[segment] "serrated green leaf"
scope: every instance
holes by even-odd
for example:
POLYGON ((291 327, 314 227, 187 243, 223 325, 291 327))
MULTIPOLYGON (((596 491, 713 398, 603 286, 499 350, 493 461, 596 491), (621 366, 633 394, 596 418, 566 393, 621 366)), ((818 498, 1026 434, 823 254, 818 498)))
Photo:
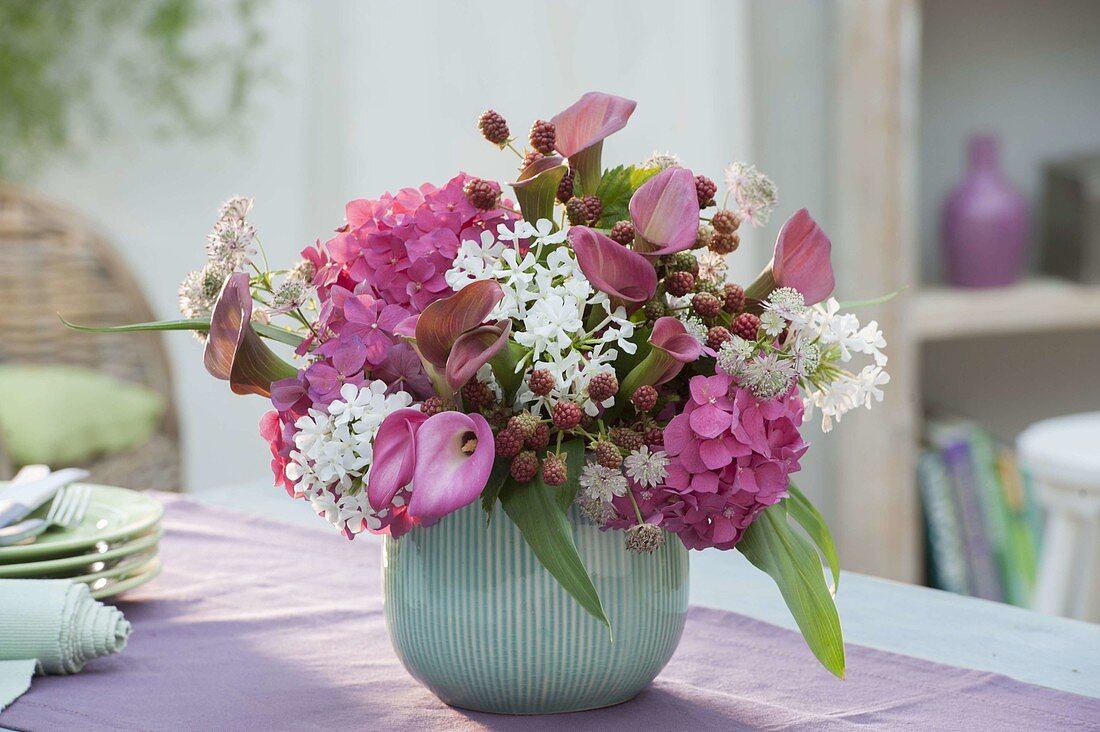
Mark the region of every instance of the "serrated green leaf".
POLYGON ((481 494, 481 505, 486 514, 486 525, 490 525, 496 501, 510 472, 510 461, 503 459, 497 459, 494 464, 485 487, 481 494))
POLYGON ((609 228, 619 221, 629 219, 629 202, 634 192, 647 180, 659 171, 655 168, 645 168, 639 169, 632 166, 620 166, 605 171, 599 185, 596 195, 600 198, 603 212, 597 227, 609 228))
POLYGON ((827 562, 833 578, 831 592, 835 596, 839 583, 839 560, 831 533, 823 517, 816 508, 792 481, 789 485, 790 497, 788 501, 789 514, 805 531, 827 562))
POLYGON ((771 576, 776 583, 809 648, 827 670, 844 679, 845 667, 845 652, 839 618, 833 598, 829 591, 824 570, 819 557, 810 542, 793 529, 788 522, 786 501, 767 508, 749 527, 737 547, 753 564, 771 576))
MULTIPOLYGON (((115 333, 186 330, 190 331, 209 332, 210 324, 208 320, 196 319, 186 319, 140 323, 116 326, 98 327, 82 326, 67 321, 62 315, 57 316, 65 326, 75 331, 89 333, 115 333)), ((251 324, 255 331, 263 337, 296 347, 304 340, 301 336, 276 326, 255 322, 251 324)))
POLYGON ((510 476, 505 480, 500 499, 506 513, 519 529, 539 561, 562 586, 585 610, 611 630, 610 623, 598 594, 576 548, 570 523, 561 504, 564 492, 546 485, 540 478, 519 486, 510 476))

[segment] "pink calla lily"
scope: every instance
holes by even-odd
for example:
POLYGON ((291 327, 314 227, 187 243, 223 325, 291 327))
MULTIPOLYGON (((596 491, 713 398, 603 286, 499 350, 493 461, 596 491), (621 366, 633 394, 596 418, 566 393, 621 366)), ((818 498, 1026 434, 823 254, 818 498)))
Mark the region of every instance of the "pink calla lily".
POLYGON ((294 377, 298 371, 270 350, 251 326, 252 301, 248 274, 236 273, 227 278, 212 312, 209 335, 204 352, 204 364, 209 373, 219 379, 230 381, 231 390, 237 394, 256 394, 267 397, 271 395, 272 382, 294 377))
POLYGON ((514 191, 524 219, 533 223, 541 219, 553 220, 554 206, 559 185, 568 168, 561 156, 545 156, 531 163, 522 169, 516 181, 510 184, 514 191))
POLYGON ((782 227, 776 241, 773 257, 762 273, 746 290, 746 296, 764 300, 776 287, 790 287, 800 291, 808 306, 822 301, 832 293, 835 281, 830 259, 831 241, 804 207, 792 215, 782 227))
POLYGON ((472 283, 453 295, 433 302, 424 309, 415 325, 415 335, 417 348, 422 357, 439 369, 445 368, 453 345, 463 333, 482 324, 503 296, 503 292, 499 284, 492 280, 483 280, 472 283))
POLYGON ((637 234, 635 250, 650 256, 670 254, 689 249, 697 239, 699 224, 699 204, 694 177, 691 171, 683 168, 669 168, 649 179, 634 193, 629 204, 630 215, 637 234))
POLYGON ((445 377, 451 388, 457 390, 476 375, 477 371, 505 347, 511 332, 511 320, 505 319, 493 324, 480 326, 467 331, 457 338, 453 345, 445 367, 445 377))
POLYGON ((689 332, 681 321, 673 317, 663 317, 656 320, 649 340, 651 347, 646 357, 631 370, 622 384, 620 391, 630 395, 639 387, 645 385, 661 385, 676 377, 685 365, 698 359, 703 352, 702 344, 689 332))
POLYGON ((407 515, 413 520, 430 523, 476 500, 487 482, 495 457, 495 445, 491 428, 480 414, 445 412, 429 417, 414 409, 399 409, 387 416, 380 427, 374 441, 374 461, 367 489, 369 502, 375 510, 382 510, 389 506, 397 492, 412 483, 407 515))
POLYGON ((575 103, 552 118, 556 135, 555 147, 560 154, 570 159, 570 165, 577 171, 586 194, 594 194, 602 174, 600 165, 603 139, 624 128, 637 105, 635 101, 599 92, 587 92, 575 103))
POLYGON ((580 269, 596 289, 608 295, 614 305, 624 307, 628 313, 633 313, 652 297, 657 288, 657 275, 652 263, 643 256, 626 248, 602 234, 587 227, 575 226, 570 229, 569 236, 580 269))

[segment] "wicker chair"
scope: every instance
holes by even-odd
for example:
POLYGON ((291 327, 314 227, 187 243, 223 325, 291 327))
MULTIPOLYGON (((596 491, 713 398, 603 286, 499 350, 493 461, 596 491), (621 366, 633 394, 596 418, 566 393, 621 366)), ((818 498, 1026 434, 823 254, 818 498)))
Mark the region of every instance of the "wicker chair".
MULTIPOLYGON (((100 457, 86 467, 94 481, 138 489, 181 490, 181 465, 178 418, 173 399, 171 370, 159 333, 87 335, 65 329, 58 321, 58 312, 75 322, 96 325, 108 325, 156 319, 132 275, 108 243, 77 215, 11 185, 0 183, 0 344, 0 363, 64 364, 88 368, 146 386, 162 396, 168 408, 158 430, 149 442, 124 453, 100 457)), ((10 475, 11 466, 0 443, 0 478, 10 475)))

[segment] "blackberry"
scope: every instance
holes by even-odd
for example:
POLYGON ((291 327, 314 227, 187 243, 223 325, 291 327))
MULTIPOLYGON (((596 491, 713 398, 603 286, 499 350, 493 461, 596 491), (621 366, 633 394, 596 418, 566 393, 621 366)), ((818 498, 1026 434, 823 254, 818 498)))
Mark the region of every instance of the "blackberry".
POLYGON ((526 483, 532 480, 537 475, 539 468, 539 461, 535 453, 531 451, 523 451, 513 458, 510 468, 510 475, 519 483, 526 483))
POLYGON ((602 204, 599 198, 595 196, 585 196, 582 200, 586 210, 586 217, 588 225, 594 225, 598 222, 602 215, 602 204))
POLYGON ((720 234, 732 234, 736 232, 740 225, 740 219, 731 211, 726 208, 715 213, 712 218, 711 224, 716 232, 720 234))
POLYGON ((507 427, 496 434, 495 443, 497 456, 505 458, 515 457, 523 448, 524 439, 520 430, 512 427, 507 427))
POLYGON ((548 446, 550 439, 550 425, 545 423, 539 423, 525 441, 525 446, 531 450, 543 450, 548 446))
POLYGON ((544 155, 549 155, 554 151, 556 134, 554 125, 550 122, 540 120, 536 120, 532 125, 529 132, 529 141, 532 148, 544 155))
POLYGON ((542 466, 542 477, 544 482, 549 486, 559 486, 564 484, 568 478, 568 471, 566 462, 560 455, 554 454, 548 454, 544 460, 542 466))
POLYGON ((532 436, 539 423, 538 419, 534 414, 524 411, 512 417, 508 420, 507 427, 514 427, 519 430, 525 439, 532 436))
POLYGON ((552 421, 555 427, 562 431, 566 431, 571 430, 578 426, 581 420, 583 413, 580 407, 575 403, 570 401, 562 400, 557 402, 552 409, 552 421))
POLYGON ((614 224, 609 234, 611 239, 624 246, 629 246, 633 243, 636 233, 635 228, 631 221, 623 220, 614 224))
POLYGON ((628 451, 634 451, 644 445, 642 436, 637 432, 625 427, 613 427, 609 432, 609 436, 612 442, 622 448, 628 451))
POLYGON ((693 297, 692 302, 692 307, 695 313, 705 319, 711 319, 717 317, 721 310, 721 302, 715 295, 708 292, 700 292, 693 297))
POLYGON ((474 379, 466 383, 461 390, 464 405, 471 409, 478 410, 489 407, 495 402, 495 395, 487 383, 474 379))
POLYGON ((726 283, 723 288, 723 310, 728 313, 739 313, 743 311, 745 307, 745 294, 743 288, 736 284, 730 283, 726 283))
POLYGON ((728 329, 722 326, 714 326, 708 330, 706 342, 708 347, 716 351, 719 350, 722 344, 730 340, 732 335, 728 329))
POLYGON ((654 449, 664 449, 664 442, 663 431, 659 428, 655 427, 646 431, 644 439, 647 445, 654 449))
POLYGON ((702 224, 699 228, 695 242, 692 249, 699 249, 710 248, 716 235, 714 228, 708 224, 702 224))
POLYGON ((737 249, 741 240, 737 233, 717 233, 709 244, 709 250, 715 253, 723 256, 731 253, 737 249))
POLYGON ((694 289, 695 283, 695 278, 690 272, 673 272, 667 276, 664 280, 666 291, 673 296, 680 297, 687 295, 694 289))
POLYGON ((657 319, 666 315, 667 311, 665 304, 658 300, 649 300, 644 307, 644 311, 647 321, 656 321, 657 319))
POLYGON ((588 396, 595 402, 601 403, 614 396, 618 393, 619 387, 619 383, 615 375, 610 372, 602 372, 592 377, 587 387, 588 396))
POLYGON ((671 272, 688 272, 694 276, 698 276, 699 266, 699 262, 697 258, 689 252, 679 252, 665 258, 665 267, 671 272))
POLYGON ((521 170, 526 168, 533 163, 544 158, 544 154, 536 150, 532 150, 525 153, 521 166, 521 170))
POLYGON ((436 395, 433 395, 424 400, 422 407, 422 412, 428 416, 433 416, 440 413, 448 411, 454 411, 456 407, 453 402, 442 398, 436 395))
POLYGON ((747 340, 754 341, 757 339, 757 332, 759 328, 760 322, 759 318, 755 315, 750 313, 742 313, 735 318, 730 327, 732 334, 739 336, 747 340))
POLYGON ((573 169, 569 169, 565 174, 559 184, 556 195, 557 200, 563 204, 567 204, 569 200, 573 197, 575 173, 573 169))
POLYGON ((491 109, 487 109, 481 114, 478 120, 477 126, 485 139, 499 146, 503 146, 507 141, 509 137, 509 129, 505 119, 498 113, 491 109))
POLYGON ((547 369, 537 369, 531 373, 528 379, 528 386, 533 393, 538 396, 546 396, 555 388, 556 384, 553 374, 547 369))
POLYGON ((717 186, 712 180, 705 176, 699 175, 695 177, 695 183, 700 209, 707 208, 715 203, 714 198, 717 191, 717 186))
POLYGON ((490 210, 496 208, 501 194, 500 185, 493 181, 489 181, 478 178, 470 178, 464 183, 463 191, 471 205, 482 210, 490 210))
POLYGON ((582 200, 576 197, 571 197, 565 205, 567 218, 570 224, 576 226, 587 224, 587 216, 588 212, 582 200))
POLYGON ((605 440, 601 440, 596 443, 594 450, 597 463, 602 466, 611 469, 618 469, 622 464, 623 460, 620 449, 612 443, 605 440))
POLYGON ((655 387, 648 385, 644 385, 637 388, 631 397, 631 401, 638 412, 647 412, 651 410, 656 406, 658 399, 658 393, 655 387))

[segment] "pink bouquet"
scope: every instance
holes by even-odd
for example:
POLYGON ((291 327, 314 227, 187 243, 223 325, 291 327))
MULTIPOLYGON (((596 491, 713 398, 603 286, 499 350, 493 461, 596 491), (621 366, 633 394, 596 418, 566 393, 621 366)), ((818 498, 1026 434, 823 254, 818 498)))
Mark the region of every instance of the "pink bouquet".
MULTIPOLYGON (((603 166, 604 139, 628 124, 634 101, 590 92, 562 113, 531 125, 528 150, 519 153, 504 118, 490 109, 477 122, 484 138, 521 158, 515 181, 505 184, 460 173, 439 187, 428 184, 346 204, 345 222, 327 242, 303 249, 301 261, 288 270, 269 271, 248 217, 252 201, 238 198, 226 203, 208 241, 208 263, 180 286, 184 320, 145 328, 193 328, 205 341, 205 366, 239 393, 269 396, 273 408, 262 420, 260 433, 270 444, 275 481, 350 538, 365 530, 399 536, 477 501, 490 517, 500 503, 541 557, 577 554, 570 537, 533 530, 532 522, 561 522, 571 505, 608 531, 622 531, 627 550, 644 554, 673 539, 691 549, 736 548, 776 579, 814 652, 833 672, 842 673, 843 650, 833 602, 837 557, 822 518, 790 480, 808 446, 800 432, 804 417, 818 409, 826 431, 849 410, 882 399, 886 345, 874 321, 863 325, 834 301, 829 239, 806 210, 797 211, 780 229, 771 263, 746 288, 726 281, 726 257, 737 250, 741 225, 765 226, 776 203, 775 184, 753 167, 735 162, 726 169, 725 190, 664 154, 634 165, 603 166), (301 365, 295 367, 267 347, 267 339, 293 346, 301 365), (831 588, 822 569, 823 556, 834 573, 831 588)), ((583 581, 547 566, 575 597, 583 581)))

